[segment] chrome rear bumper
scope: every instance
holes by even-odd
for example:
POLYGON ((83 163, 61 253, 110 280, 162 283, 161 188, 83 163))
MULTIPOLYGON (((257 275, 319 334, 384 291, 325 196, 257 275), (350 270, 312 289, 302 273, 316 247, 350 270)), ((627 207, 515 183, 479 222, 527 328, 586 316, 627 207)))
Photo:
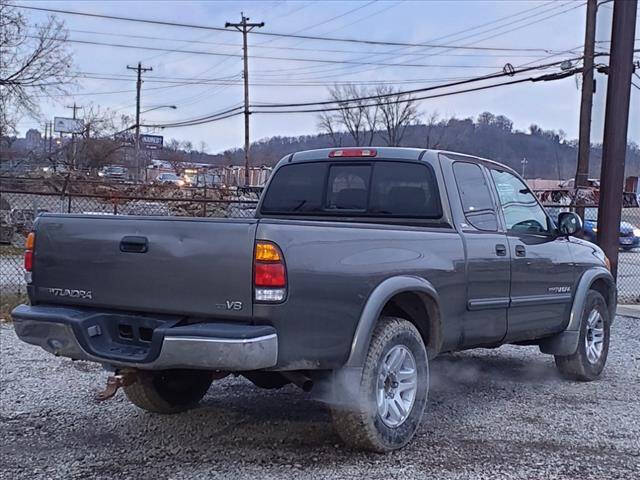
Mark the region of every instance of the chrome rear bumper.
MULTIPOLYGON (((121 355, 117 358, 91 350, 91 344, 84 338, 85 347, 79 339, 77 333, 87 327, 80 321, 62 316, 58 322, 56 318, 28 318, 36 316, 33 311, 38 307, 19 306, 13 313, 16 334, 22 341, 39 346, 54 355, 97 362, 122 367, 128 367, 153 370, 182 368, 233 371, 244 371, 262 369, 273 367, 277 364, 278 354, 278 338, 273 327, 258 327, 246 325, 233 325, 227 331, 242 333, 234 338, 227 334, 223 337, 212 336, 219 330, 220 324, 198 324, 196 328, 179 327, 166 329, 162 337, 153 341, 161 341, 157 355, 148 361, 135 356, 130 361, 121 355), (260 336, 251 336, 253 331, 261 332, 260 336), (200 335, 186 334, 194 332, 200 335)), ((119 343, 113 342, 112 350, 117 350, 119 343)))

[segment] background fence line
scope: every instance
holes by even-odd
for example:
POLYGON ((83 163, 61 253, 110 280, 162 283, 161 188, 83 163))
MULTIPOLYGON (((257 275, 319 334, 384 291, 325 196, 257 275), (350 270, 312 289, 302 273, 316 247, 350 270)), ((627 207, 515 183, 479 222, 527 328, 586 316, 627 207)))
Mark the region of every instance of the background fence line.
MULTIPOLYGON (((22 254, 25 236, 31 229, 37 215, 44 212, 104 215, 181 216, 209 218, 252 218, 256 207, 259 191, 231 191, 232 198, 228 198, 229 191, 219 191, 214 194, 223 198, 216 199, 193 196, 169 196, 186 194, 177 189, 167 190, 170 194, 156 196, 129 194, 125 191, 119 190, 108 194, 94 193, 65 193, 41 191, 27 191, 16 188, 3 187, 0 192, 0 294, 19 294, 25 291, 24 275, 22 254)), ((618 275, 619 300, 623 303, 640 303, 640 248, 620 252, 618 275)), ((640 224, 640 208, 623 208, 622 219, 638 228, 640 224)), ((560 203, 550 198, 546 206, 554 218, 560 210, 569 210, 573 206, 560 203)))

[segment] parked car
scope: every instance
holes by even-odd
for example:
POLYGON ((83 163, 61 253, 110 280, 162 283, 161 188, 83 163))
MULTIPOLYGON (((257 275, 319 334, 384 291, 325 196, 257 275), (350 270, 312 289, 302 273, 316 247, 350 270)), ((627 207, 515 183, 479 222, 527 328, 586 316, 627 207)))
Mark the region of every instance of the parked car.
POLYGON ((30 303, 12 311, 17 336, 56 355, 102 363, 116 370, 101 398, 112 396, 120 386, 133 404, 150 412, 173 413, 189 409, 204 396, 213 380, 235 372, 263 388, 278 388, 290 382, 305 390, 320 388, 338 433, 349 446, 383 452, 406 446, 417 430, 427 403, 430 363, 438 354, 479 347, 492 348, 505 344, 537 345, 543 353, 554 355, 557 368, 570 380, 597 380, 606 365, 617 294, 608 259, 597 245, 575 237, 582 227, 579 216, 563 211, 554 222, 515 171, 492 161, 450 152, 399 148, 350 148, 313 150, 288 155, 279 162, 262 195, 253 218, 237 219, 147 218, 50 214, 39 217, 27 242, 25 258, 30 303))
POLYGON ((127 168, 120 166, 107 166, 102 169, 98 174, 100 176, 107 179, 111 179, 122 180, 126 178, 127 172, 127 168))
POLYGON ((162 173, 155 179, 155 183, 159 184, 168 185, 175 185, 181 187, 185 185, 184 180, 174 173, 162 173))
POLYGON ((170 209, 166 203, 140 200, 135 201, 132 201, 122 207, 123 214, 129 215, 156 216, 170 216, 170 209))
MULTIPOLYGON (((629 222, 621 221, 620 226, 619 243, 621 248, 625 250, 630 250, 634 248, 640 247, 640 229, 629 222)), ((585 208, 584 233, 584 237, 590 241, 595 243, 597 234, 597 219, 598 213, 597 208, 585 208)))

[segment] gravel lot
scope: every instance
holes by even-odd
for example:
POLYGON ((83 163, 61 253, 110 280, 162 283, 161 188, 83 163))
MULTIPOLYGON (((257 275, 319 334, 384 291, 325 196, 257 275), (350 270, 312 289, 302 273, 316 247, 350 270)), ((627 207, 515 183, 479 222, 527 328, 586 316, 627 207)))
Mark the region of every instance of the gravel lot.
POLYGON ((298 478, 508 479, 640 479, 640 321, 618 317, 614 327, 609 363, 601 381, 585 384, 559 379, 551 357, 540 354, 535 347, 505 347, 495 350, 478 350, 444 356, 432 363, 432 388, 427 416, 414 441, 405 449, 385 456, 346 450, 333 431, 324 406, 291 386, 277 391, 260 390, 241 378, 228 378, 214 384, 199 409, 169 417, 146 413, 129 404, 121 391, 110 401, 97 405, 91 398, 108 376, 98 365, 53 357, 41 350, 18 341, 11 326, 1 325, 0 416, 0 479, 76 478, 149 478, 194 479, 203 478, 264 479, 288 477, 298 478))

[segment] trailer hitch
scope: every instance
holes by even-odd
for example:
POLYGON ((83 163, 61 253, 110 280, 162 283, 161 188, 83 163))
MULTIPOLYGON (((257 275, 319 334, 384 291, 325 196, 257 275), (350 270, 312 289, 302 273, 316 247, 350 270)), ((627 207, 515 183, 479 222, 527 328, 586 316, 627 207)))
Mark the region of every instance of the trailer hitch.
POLYGON ((104 390, 98 393, 95 398, 97 402, 103 401, 113 397, 119 388, 128 386, 138 381, 137 370, 122 370, 116 374, 107 378, 107 384, 104 390))

